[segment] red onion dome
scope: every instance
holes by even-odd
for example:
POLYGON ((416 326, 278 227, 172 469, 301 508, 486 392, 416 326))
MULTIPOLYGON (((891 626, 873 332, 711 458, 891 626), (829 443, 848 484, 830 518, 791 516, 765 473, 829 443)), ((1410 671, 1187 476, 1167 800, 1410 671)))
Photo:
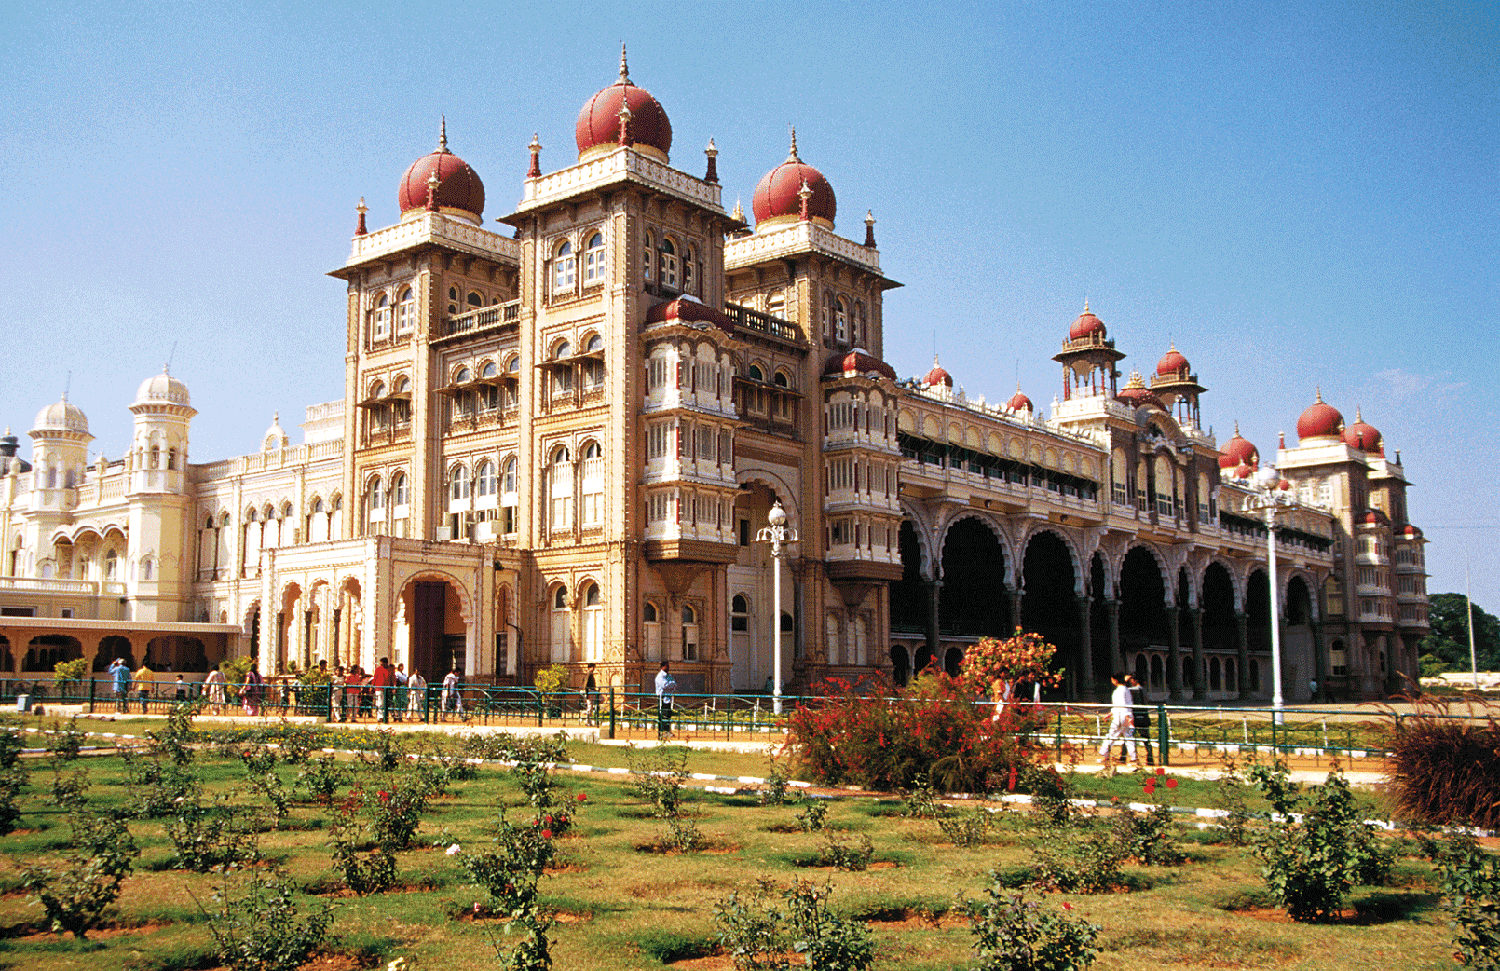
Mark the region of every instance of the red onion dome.
POLYGON ((1191 370, 1189 362, 1175 347, 1174 342, 1168 351, 1159 362, 1156 369, 1156 375, 1161 377, 1180 376, 1185 377, 1191 370))
POLYGON ((734 323, 728 316, 696 300, 690 296, 685 295, 667 302, 659 303, 649 308, 646 319, 648 323, 680 322, 685 323, 708 323, 717 326, 729 334, 734 334, 734 323))
POLYGON ((933 367, 921 380, 921 384, 926 387, 934 387, 940 384, 947 387, 952 388, 954 381, 950 374, 939 364, 937 356, 935 354, 933 367))
POLYGON ((824 375, 839 375, 848 377, 867 374, 873 371, 894 381, 897 377, 896 373, 890 365, 870 354, 864 348, 856 348, 846 353, 839 353, 830 357, 825 364, 824 375))
POLYGON ((1084 311, 1073 323, 1070 328, 1069 335, 1069 340, 1077 340, 1097 333, 1102 340, 1106 335, 1106 330, 1103 321, 1090 311, 1086 300, 1084 311))
POLYGON ((649 155, 658 156, 662 162, 668 161, 672 140, 672 126, 662 106, 648 91, 633 84, 628 75, 625 50, 622 44, 619 78, 617 82, 596 93, 581 109, 575 127, 575 134, 580 161, 612 151, 621 144, 621 108, 628 106, 629 116, 625 124, 629 144, 649 155))
POLYGON ((1422 531, 1417 527, 1408 524, 1404 528, 1403 534, 1406 539, 1421 539, 1423 535, 1422 531))
POLYGON ((1371 455, 1384 456, 1383 440, 1379 431, 1371 425, 1364 423, 1359 409, 1357 408, 1355 423, 1347 427, 1344 432, 1344 441, 1350 447, 1371 455))
POLYGON ((1298 419, 1297 428, 1299 440, 1305 440, 1319 438, 1336 438, 1342 433, 1344 426, 1342 415, 1336 408, 1324 402, 1318 389, 1315 403, 1307 408, 1298 419))
POLYGON ((1253 469, 1258 466, 1259 460, 1258 449, 1250 442, 1241 436, 1237 423, 1236 423, 1233 437, 1226 442, 1221 452, 1219 463, 1221 469, 1231 469, 1241 465, 1247 466, 1253 469))
POLYGON ((1010 398, 1006 405, 1007 410, 1018 412, 1023 411, 1030 412, 1034 412, 1034 406, 1032 400, 1022 392, 1018 386, 1016 393, 1010 398))
POLYGON ((1357 522, 1361 524, 1372 525, 1389 525, 1389 520, 1385 513, 1378 509, 1372 509, 1367 510, 1358 517, 1357 522))
POLYGON ((1139 372, 1133 372, 1125 388, 1119 392, 1116 399, 1135 407, 1153 405, 1161 409, 1162 405, 1160 398, 1146 386, 1139 372))
POLYGON ((485 199, 484 187, 477 173, 464 160, 448 151, 445 118, 440 129, 439 149, 413 162, 401 179, 398 192, 398 203, 402 215, 426 209, 429 204, 429 184, 433 173, 437 175, 438 183, 432 200, 438 210, 477 222, 481 222, 485 199))
POLYGON ((815 168, 801 161, 798 155, 795 130, 792 129, 789 154, 786 160, 766 174, 757 185, 752 202, 752 209, 758 228, 763 224, 776 225, 801 219, 803 184, 808 188, 807 211, 809 219, 833 229, 836 213, 836 199, 833 189, 824 176, 815 168))
POLYGON ((1235 467, 1231 473, 1233 478, 1239 480, 1248 480, 1255 471, 1253 467, 1246 463, 1242 463, 1235 467))

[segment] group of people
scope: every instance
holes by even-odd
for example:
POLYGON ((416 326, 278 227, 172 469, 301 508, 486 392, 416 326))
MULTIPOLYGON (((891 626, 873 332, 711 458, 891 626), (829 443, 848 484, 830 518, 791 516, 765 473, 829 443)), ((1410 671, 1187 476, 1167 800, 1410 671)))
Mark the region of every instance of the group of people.
POLYGON ((148 702, 152 700, 166 700, 181 702, 190 700, 195 689, 180 673, 175 675, 175 681, 167 681, 172 675, 170 664, 166 664, 163 671, 159 672, 151 668, 149 660, 143 662, 140 669, 133 671, 123 657, 116 657, 108 668, 117 712, 128 712, 131 693, 134 689, 142 713, 146 712, 148 702), (165 691, 159 691, 158 685, 166 685, 165 691))
MULTIPOLYGON (((1117 672, 1112 675, 1111 717, 1110 726, 1098 751, 1105 775, 1112 775, 1118 767, 1132 764, 1138 767, 1142 765, 1137 749, 1135 734, 1137 729, 1150 732, 1150 714, 1145 709, 1146 700, 1144 688, 1133 674, 1117 672), (1112 748, 1118 743, 1122 746, 1121 758, 1117 763, 1111 760, 1112 748)), ((1148 734, 1142 741, 1146 763, 1151 762, 1151 743, 1148 734)))

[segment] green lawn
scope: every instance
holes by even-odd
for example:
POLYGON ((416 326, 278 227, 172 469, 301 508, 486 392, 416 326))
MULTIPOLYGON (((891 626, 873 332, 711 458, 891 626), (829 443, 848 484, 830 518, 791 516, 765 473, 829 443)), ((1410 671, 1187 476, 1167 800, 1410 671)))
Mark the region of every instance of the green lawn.
MULTIPOLYGON (((578 774, 561 778, 567 795, 587 794, 576 829, 561 841, 560 866, 541 881, 546 900, 562 912, 553 950, 558 969, 661 969, 675 960, 712 953, 714 903, 765 878, 783 885, 799 877, 831 882, 835 911, 872 922, 880 968, 943 971, 967 965, 972 937, 962 921, 943 918, 959 895, 978 896, 993 869, 1017 874, 1032 861, 1038 836, 1030 813, 1008 812, 994 829, 994 842, 975 849, 954 848, 931 820, 903 818, 900 802, 865 797, 831 802, 827 824, 843 838, 870 837, 875 865, 861 873, 812 867, 825 836, 792 830, 798 806, 760 806, 754 797, 688 792, 685 811, 712 843, 707 852, 665 855, 642 851, 666 831, 618 776, 578 774)), ((1326 926, 1294 925, 1270 911, 1254 857, 1245 849, 1216 845, 1190 820, 1183 824, 1188 863, 1174 868, 1125 867, 1126 893, 1044 896, 1048 908, 1069 902, 1073 913, 1101 926, 1099 969, 1222 968, 1411 969, 1452 967, 1451 942, 1425 860, 1401 858, 1388 886, 1356 890, 1357 920, 1326 926)), ((299 793, 281 827, 260 834, 260 849, 302 886, 319 889, 336 905, 333 948, 367 966, 405 956, 415 971, 495 967, 499 921, 461 921, 485 895, 442 848, 456 842, 467 851, 484 849, 501 806, 516 820, 525 813, 519 787, 504 768, 488 766, 430 806, 417 836, 425 848, 399 853, 396 891, 365 897, 326 895, 338 882, 329 857, 328 814, 299 793)), ((135 819, 129 827, 143 851, 120 899, 114 928, 85 943, 36 932, 41 913, 18 888, 23 866, 52 859, 66 847, 68 829, 50 793, 51 773, 42 760, 28 760, 32 782, 23 795, 22 828, 0 845, 0 965, 37 971, 86 967, 99 971, 207 968, 214 966, 205 914, 220 876, 172 870, 174 853, 163 820, 135 819)), ((94 804, 124 810, 139 804, 119 757, 86 758, 94 804)), ((194 763, 210 791, 247 804, 260 798, 244 789, 239 760, 203 748, 194 763)), ((765 757, 692 753, 688 770, 726 775, 766 775, 765 757)), ((580 763, 623 766, 627 753, 609 746, 570 745, 569 756, 580 763)), ((1183 803, 1212 806, 1213 784, 1184 782, 1174 795, 1183 803)), ((1096 783, 1097 794, 1141 798, 1139 777, 1096 783)), ((290 789, 298 769, 284 764, 276 771, 290 789)), ((383 784, 367 769, 368 785, 383 784)))

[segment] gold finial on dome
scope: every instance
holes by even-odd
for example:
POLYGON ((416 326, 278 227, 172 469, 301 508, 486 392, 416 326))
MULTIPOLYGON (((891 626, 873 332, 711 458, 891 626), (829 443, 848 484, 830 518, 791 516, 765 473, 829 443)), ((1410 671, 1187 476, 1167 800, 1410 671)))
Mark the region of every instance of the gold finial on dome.
POLYGON ((790 143, 789 154, 787 160, 789 162, 800 162, 798 151, 797 140, 795 126, 790 126, 790 143))
POLYGON ((629 77, 627 59, 626 44, 622 41, 619 70, 619 79, 618 83, 624 85, 631 85, 632 83, 629 77))
POLYGON ((1089 302, 1087 296, 1085 298, 1085 304, 1083 310, 1085 314, 1090 312, 1089 306, 1089 302))
POLYGON ((1323 403, 1323 400, 1321 396, 1321 390, 1320 386, 1317 386, 1315 392, 1315 403, 1323 403))
POLYGON ((1357 403, 1356 410, 1356 423, 1363 423, 1362 415, 1362 411, 1361 407, 1357 403))
POLYGON ((446 123, 445 114, 440 117, 440 139, 438 151, 442 153, 449 153, 446 135, 446 123))

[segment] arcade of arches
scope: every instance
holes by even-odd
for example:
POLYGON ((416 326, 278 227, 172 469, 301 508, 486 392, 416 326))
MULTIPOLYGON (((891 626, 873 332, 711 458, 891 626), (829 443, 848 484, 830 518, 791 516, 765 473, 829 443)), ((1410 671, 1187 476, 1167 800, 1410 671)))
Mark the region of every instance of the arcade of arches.
MULTIPOLYGON (((901 523, 900 542, 903 575, 890 589, 892 628, 891 670, 899 684, 934 662, 951 673, 957 671, 965 647, 983 636, 1006 636, 1018 628, 1039 633, 1058 648, 1055 665, 1067 672, 1056 698, 1107 699, 1112 671, 1134 671, 1152 700, 1215 701, 1270 697, 1270 611, 1267 573, 1258 566, 1237 577, 1236 564, 1205 558, 1169 570, 1164 551, 1140 540, 1105 541, 1087 558, 1088 570, 1080 572, 1077 550, 1082 538, 1047 525, 1026 535, 1019 558, 998 522, 965 514, 940 531, 928 530, 910 517, 901 523)), ((1282 643, 1286 686, 1322 675, 1313 660, 1319 633, 1309 579, 1296 573, 1282 581, 1282 643)))

